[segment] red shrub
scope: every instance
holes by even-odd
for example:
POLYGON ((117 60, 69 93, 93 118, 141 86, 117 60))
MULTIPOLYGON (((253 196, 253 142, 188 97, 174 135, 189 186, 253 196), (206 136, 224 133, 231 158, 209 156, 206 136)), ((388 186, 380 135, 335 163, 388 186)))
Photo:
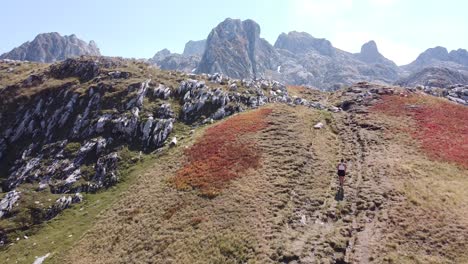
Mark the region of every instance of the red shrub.
POLYGON ((447 101, 427 96, 415 95, 406 97, 396 96, 384 96, 381 103, 373 107, 372 110, 395 116, 409 116, 414 120, 418 127, 411 129, 412 136, 420 141, 423 149, 430 157, 439 160, 454 162, 468 169, 468 108, 464 106, 455 104, 447 101))
POLYGON ((260 164, 260 154, 254 142, 244 136, 259 131, 267 126, 266 116, 271 113, 271 109, 265 108, 238 115, 216 125, 208 129, 200 140, 197 141, 191 148, 186 151, 189 163, 177 172, 174 181, 176 188, 181 189, 188 189, 195 188, 200 189, 202 195, 209 197, 213 197, 217 195, 222 188, 231 180, 239 176, 249 168, 257 168, 260 164))

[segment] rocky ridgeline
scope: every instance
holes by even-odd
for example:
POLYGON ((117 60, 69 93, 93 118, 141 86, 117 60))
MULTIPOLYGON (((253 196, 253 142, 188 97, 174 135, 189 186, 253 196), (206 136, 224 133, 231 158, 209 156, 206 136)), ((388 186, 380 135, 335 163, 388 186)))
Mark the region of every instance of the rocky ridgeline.
POLYGON ((465 85, 460 84, 456 85, 451 85, 446 88, 443 88, 428 86, 419 85, 414 88, 411 89, 413 90, 420 90, 428 94, 439 97, 444 97, 453 102, 467 106, 468 106, 468 85, 465 85))
POLYGON ((32 41, 28 41, 8 52, 0 55, 0 59, 10 59, 26 61, 45 62, 53 62, 63 60, 67 58, 83 55, 88 55, 99 56, 100 52, 99 49, 94 41, 87 43, 73 34, 69 36, 62 36, 56 32, 46 33, 37 35, 32 41))
POLYGON ((397 87, 376 84, 372 83, 364 82, 360 82, 340 91, 338 95, 340 99, 338 105, 341 110, 349 112, 362 113, 367 113, 368 106, 376 104, 381 98, 381 96, 386 95, 400 94, 400 93, 404 92, 404 89, 397 87))
POLYGON ((35 216, 36 223, 50 219, 72 204, 82 201, 81 193, 92 193, 115 184, 120 180, 119 166, 124 162, 121 154, 125 146, 134 151, 151 152, 164 146, 172 134, 176 123, 180 122, 193 127, 218 120, 244 110, 275 102, 293 104, 325 109, 325 106, 299 98, 289 96, 285 86, 278 82, 266 80, 236 80, 220 74, 206 74, 200 75, 162 72, 142 63, 137 66, 149 71, 126 71, 134 62, 120 59, 83 57, 79 59, 70 59, 50 66, 47 70, 36 72, 13 84, 6 87, 0 97, 5 103, 0 114, 0 157, 3 197, 0 202, 0 218, 14 219, 23 199, 22 189, 56 195, 56 200, 41 208, 35 216), (38 91, 25 97, 21 93, 32 90, 38 91), (47 83, 60 84, 44 88, 47 83), (157 75, 161 80, 150 77, 157 75))

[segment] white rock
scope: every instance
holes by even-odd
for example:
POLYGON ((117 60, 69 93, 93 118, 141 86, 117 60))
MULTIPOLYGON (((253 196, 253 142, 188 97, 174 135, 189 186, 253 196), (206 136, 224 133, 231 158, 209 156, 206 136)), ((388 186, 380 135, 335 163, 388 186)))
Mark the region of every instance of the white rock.
POLYGON ((35 264, 42 264, 46 258, 48 258, 50 255, 50 253, 47 253, 46 255, 36 258, 34 262, 32 263, 35 264))
POLYGON ((177 138, 175 137, 173 137, 172 140, 171 140, 169 145, 172 146, 176 146, 177 144, 177 138))
POLYGON ((12 210, 12 209, 15 204, 20 198, 20 192, 16 191, 17 190, 13 190, 9 192, 8 192, 4 198, 0 201, 0 218, 6 213, 12 210))
POLYGON ((314 127, 316 129, 320 129, 324 127, 324 124, 321 122, 317 123, 314 127))
POLYGON ((306 216, 305 215, 301 215, 301 220, 300 220, 302 225, 306 225, 307 221, 306 216))

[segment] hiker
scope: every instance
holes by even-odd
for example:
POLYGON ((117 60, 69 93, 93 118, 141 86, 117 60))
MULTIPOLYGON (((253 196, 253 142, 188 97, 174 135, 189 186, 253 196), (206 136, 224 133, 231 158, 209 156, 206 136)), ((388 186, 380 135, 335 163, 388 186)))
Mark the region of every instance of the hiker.
POLYGON ((344 159, 341 159, 341 161, 337 166, 338 173, 340 185, 341 189, 342 188, 344 183, 344 179, 346 172, 346 162, 345 164, 344 159))

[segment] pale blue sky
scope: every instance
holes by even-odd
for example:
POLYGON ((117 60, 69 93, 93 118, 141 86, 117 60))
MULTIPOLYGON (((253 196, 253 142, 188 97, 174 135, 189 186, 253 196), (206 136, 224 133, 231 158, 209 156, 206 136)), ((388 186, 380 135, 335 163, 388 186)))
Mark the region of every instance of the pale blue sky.
POLYGON ((250 18, 258 22, 262 29, 261 36, 273 44, 280 33, 294 30, 307 32, 316 37, 329 39, 334 46, 352 52, 358 52, 361 45, 371 39, 376 41, 382 54, 400 64, 405 64, 415 59, 419 53, 428 48, 439 45, 452 49, 463 48, 468 49, 468 1, 456 0, 433 1, 428 0, 256 0, 217 1, 213 0, 184 1, 180 0, 134 0, 130 1, 118 0, 83 0, 79 1, 53 0, 2 0, 0 22, 0 53, 6 52, 26 41, 31 40, 40 32, 57 32, 68 35, 73 33, 84 40, 95 40, 104 55, 144 58, 152 57, 159 49, 168 48, 174 52, 182 52, 185 43, 189 40, 197 40, 205 38, 213 27, 228 17, 245 19, 250 18))

